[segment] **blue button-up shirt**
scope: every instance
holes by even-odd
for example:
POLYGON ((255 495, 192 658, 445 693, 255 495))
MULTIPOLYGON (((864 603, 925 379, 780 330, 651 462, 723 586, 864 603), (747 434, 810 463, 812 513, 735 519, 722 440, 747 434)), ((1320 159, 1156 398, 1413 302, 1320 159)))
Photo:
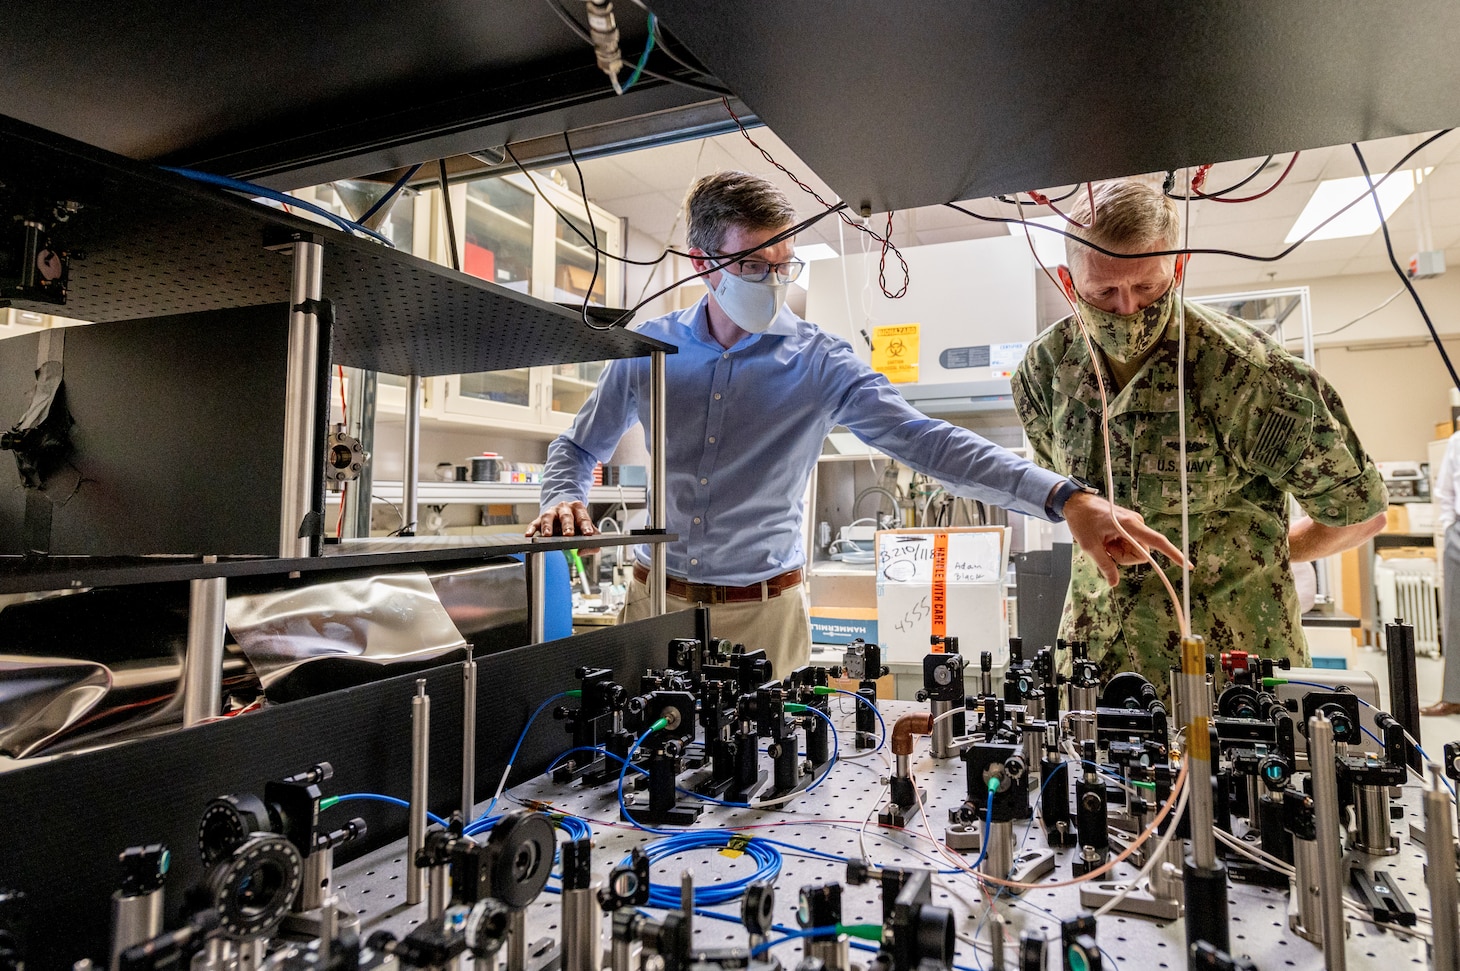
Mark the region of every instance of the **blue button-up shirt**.
MULTIPOLYGON (((805 565, 803 530, 806 487, 828 432, 841 424, 863 441, 908 466, 940 480, 953 493, 1042 517, 1048 495, 1064 479, 973 433, 917 412, 882 376, 856 357, 851 345, 784 309, 765 334, 747 336, 727 350, 708 331, 706 299, 693 308, 644 322, 636 331, 676 346, 679 353, 667 355, 667 529, 680 537, 667 550, 668 573, 698 582, 742 587, 805 565)), ((650 365, 647 357, 612 361, 570 428, 550 445, 540 502, 544 511, 561 501, 585 500, 595 462, 608 461, 624 433, 638 420, 649 445, 650 365)), ((638 559, 648 563, 647 549, 639 548, 638 559)))

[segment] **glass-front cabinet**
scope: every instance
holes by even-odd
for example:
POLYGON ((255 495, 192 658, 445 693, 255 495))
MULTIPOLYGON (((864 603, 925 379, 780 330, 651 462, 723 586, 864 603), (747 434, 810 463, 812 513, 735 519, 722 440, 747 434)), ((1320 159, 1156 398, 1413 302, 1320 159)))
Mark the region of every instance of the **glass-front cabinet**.
MULTIPOLYGON (((457 248, 463 271, 503 287, 577 308, 587 295, 592 306, 624 305, 622 263, 596 256, 587 241, 594 238, 602 251, 622 256, 623 238, 621 219, 594 205, 591 228, 583 199, 556 182, 555 173, 535 173, 537 189, 520 173, 451 186, 457 248)), ((438 424, 490 425, 547 437, 566 429, 591 392, 605 367, 602 361, 424 378, 422 421, 438 424)), ((440 191, 403 193, 379 229, 401 249, 448 265, 450 261, 440 191)), ((354 219, 372 200, 347 196, 355 187, 349 182, 299 189, 296 196, 354 219)), ((407 378, 379 373, 376 406, 380 414, 399 416, 405 413, 407 378)), ((331 392, 332 404, 338 401, 338 388, 331 392)))
MULTIPOLYGON (((582 199, 555 182, 550 174, 537 173, 538 193, 520 173, 453 186, 454 212, 466 212, 456 225, 464 272, 554 302, 580 304, 586 295, 592 305, 623 305, 622 263, 596 256, 587 241, 594 238, 602 252, 623 254, 621 220, 595 205, 591 229, 582 199)), ((555 433, 567 427, 601 374, 603 365, 598 362, 451 376, 438 380, 440 395, 429 395, 436 418, 472 422, 483 420, 521 430, 555 433)))

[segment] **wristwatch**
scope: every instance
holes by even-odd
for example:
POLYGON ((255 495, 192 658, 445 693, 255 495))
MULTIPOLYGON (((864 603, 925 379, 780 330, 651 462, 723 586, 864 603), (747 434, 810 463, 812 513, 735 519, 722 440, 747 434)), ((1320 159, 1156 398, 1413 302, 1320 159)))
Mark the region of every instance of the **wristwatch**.
POLYGON ((1052 490, 1045 504, 1045 513, 1051 521, 1059 522, 1064 520, 1063 510, 1069 498, 1078 493, 1086 493, 1098 496, 1100 491, 1079 477, 1071 476, 1052 490))

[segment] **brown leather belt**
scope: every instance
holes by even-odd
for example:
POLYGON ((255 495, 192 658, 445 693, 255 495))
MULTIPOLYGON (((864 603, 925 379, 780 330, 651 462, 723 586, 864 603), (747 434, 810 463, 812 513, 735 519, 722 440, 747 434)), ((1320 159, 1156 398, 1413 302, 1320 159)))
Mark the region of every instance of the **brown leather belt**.
MULTIPOLYGON (((803 582, 803 571, 798 568, 749 586, 736 587, 694 583, 672 576, 667 577, 667 594, 689 602, 707 604, 721 604, 759 601, 780 596, 782 592, 794 588, 803 582)), ((642 583, 648 583, 649 571, 644 565, 635 563, 633 578, 642 583)))

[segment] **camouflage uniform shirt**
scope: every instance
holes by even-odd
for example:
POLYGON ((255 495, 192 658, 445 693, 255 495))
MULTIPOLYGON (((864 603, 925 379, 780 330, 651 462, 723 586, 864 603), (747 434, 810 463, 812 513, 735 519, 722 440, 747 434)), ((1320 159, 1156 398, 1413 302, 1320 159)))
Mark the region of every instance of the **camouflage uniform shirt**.
MULTIPOLYGON (((1364 522, 1386 508, 1387 497, 1379 472, 1362 447, 1333 388, 1309 366, 1242 321, 1188 301, 1185 387, 1190 535, 1191 631, 1205 638, 1208 653, 1237 649, 1306 665, 1308 658, 1289 559, 1287 492, 1318 523, 1338 527, 1364 522)), ((1111 460, 1116 503, 1135 510, 1180 548, 1181 512, 1177 376, 1179 311, 1155 350, 1125 388, 1110 395, 1111 460)), ((1013 399, 1039 464, 1105 489, 1099 394, 1087 347, 1072 316, 1054 325, 1031 344, 1013 379, 1013 399)), ((1109 588, 1090 557, 1075 546, 1071 580, 1060 629, 1066 639, 1085 640, 1107 676, 1121 670, 1135 670, 1164 687, 1171 667, 1180 665, 1179 634, 1172 602, 1151 566, 1123 567, 1119 585, 1109 588)), ((1168 565, 1165 570, 1180 596, 1180 568, 1168 565)))

